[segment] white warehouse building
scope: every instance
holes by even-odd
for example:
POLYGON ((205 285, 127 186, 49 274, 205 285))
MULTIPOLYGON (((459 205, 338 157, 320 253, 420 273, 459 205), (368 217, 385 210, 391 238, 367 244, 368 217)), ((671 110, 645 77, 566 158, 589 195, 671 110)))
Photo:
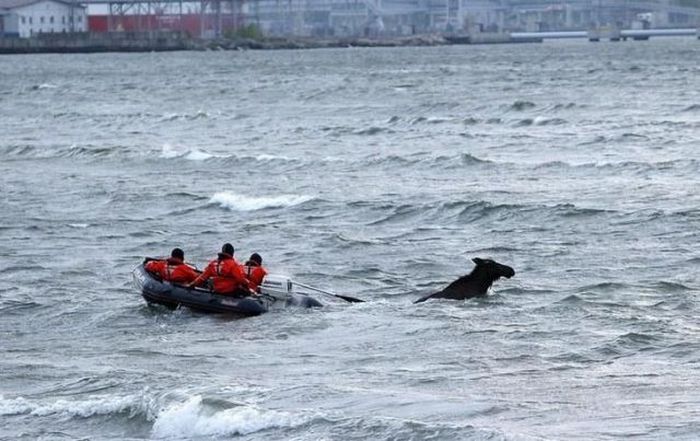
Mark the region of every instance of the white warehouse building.
POLYGON ((37 34, 71 32, 87 32, 87 10, 85 6, 67 1, 57 0, 0 0, 0 36, 26 38, 37 34))

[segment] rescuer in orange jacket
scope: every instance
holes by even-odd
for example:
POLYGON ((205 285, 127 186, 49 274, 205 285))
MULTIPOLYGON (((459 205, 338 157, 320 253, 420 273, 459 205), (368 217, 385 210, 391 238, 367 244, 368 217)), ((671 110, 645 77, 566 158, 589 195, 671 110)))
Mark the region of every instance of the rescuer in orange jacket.
POLYGON ((205 269, 203 273, 187 286, 189 287, 201 285, 210 279, 212 280, 212 288, 215 293, 227 295, 250 295, 249 284, 241 266, 233 257, 234 252, 234 248, 229 242, 222 247, 222 251, 218 254, 218 258, 210 262, 205 269))
POLYGON ((154 260, 148 261, 145 265, 146 270, 154 274, 159 276, 162 280, 180 284, 187 284, 196 279, 198 275, 195 270, 184 262, 184 253, 182 249, 178 248, 174 248, 171 253, 171 257, 165 260, 154 260))
POLYGON ((244 269, 244 273, 249 281, 249 285, 250 289, 254 291, 258 291, 259 287, 262 283, 264 278, 268 273, 262 265, 262 260, 261 256, 257 253, 253 253, 245 264, 244 269))

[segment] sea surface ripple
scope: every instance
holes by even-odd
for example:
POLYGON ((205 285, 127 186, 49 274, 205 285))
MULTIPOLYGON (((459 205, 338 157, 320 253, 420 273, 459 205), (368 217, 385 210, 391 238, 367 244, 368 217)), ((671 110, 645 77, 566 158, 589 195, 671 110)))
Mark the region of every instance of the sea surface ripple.
POLYGON ((427 440, 696 439, 700 430, 700 315, 698 271, 700 264, 700 44, 694 39, 672 38, 630 43, 551 42, 531 45, 200 53, 2 56, 0 65, 0 439, 58 439, 427 440), (238 319, 148 307, 130 282, 130 270, 146 256, 167 254, 174 245, 184 248, 188 259, 202 266, 226 240, 235 243, 239 259, 258 251, 271 271, 325 289, 368 300, 350 305, 322 295, 323 309, 276 309, 260 317, 238 319), (411 301, 470 271, 477 255, 514 266, 516 277, 498 281, 488 297, 465 302, 433 301, 415 305, 411 301))

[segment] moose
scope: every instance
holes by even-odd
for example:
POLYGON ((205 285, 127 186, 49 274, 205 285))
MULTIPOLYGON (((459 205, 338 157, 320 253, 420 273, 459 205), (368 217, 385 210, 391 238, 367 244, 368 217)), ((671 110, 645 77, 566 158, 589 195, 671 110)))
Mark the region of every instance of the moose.
POLYGON ((413 303, 420 303, 432 298, 442 298, 458 300, 463 300, 485 295, 492 284, 501 277, 512 278, 515 274, 514 269, 506 265, 502 264, 490 259, 482 259, 477 257, 471 260, 477 265, 469 274, 461 277, 447 286, 442 290, 425 296, 418 299, 413 303))

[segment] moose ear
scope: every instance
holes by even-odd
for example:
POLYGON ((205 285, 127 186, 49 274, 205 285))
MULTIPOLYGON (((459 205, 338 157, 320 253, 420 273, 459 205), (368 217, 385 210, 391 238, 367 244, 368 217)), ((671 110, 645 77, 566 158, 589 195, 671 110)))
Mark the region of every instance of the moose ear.
POLYGON ((477 265, 483 264, 485 262, 480 258, 477 257, 472 259, 472 261, 477 265))

